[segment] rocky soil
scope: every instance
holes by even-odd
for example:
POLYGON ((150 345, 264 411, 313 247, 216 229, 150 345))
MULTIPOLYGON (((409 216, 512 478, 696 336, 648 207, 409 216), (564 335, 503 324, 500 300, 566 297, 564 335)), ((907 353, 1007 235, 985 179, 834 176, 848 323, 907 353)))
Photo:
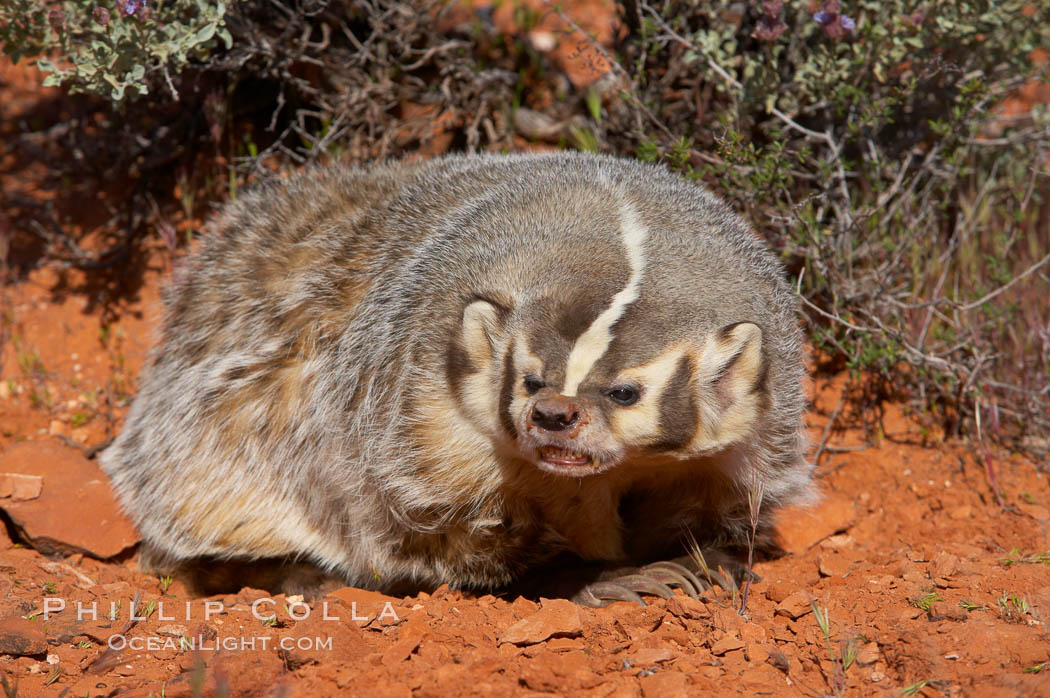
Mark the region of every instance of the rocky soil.
MULTIPOLYGON (((85 453, 118 429, 159 317, 159 291, 174 261, 162 242, 149 243, 135 258, 135 273, 120 279, 7 257, 6 236, 15 225, 0 213, 0 272, 8 261, 8 283, 0 291, 0 503, 6 527, 0 527, 0 673, 7 695, 133 696, 160 695, 406 696, 511 695, 648 696, 727 695, 1050 695, 1050 584, 1050 494, 1045 465, 977 443, 948 441, 898 405, 863 415, 839 404, 848 376, 819 376, 811 387, 810 437, 823 448, 817 473, 825 499, 811 510, 786 511, 779 526, 786 556, 756 563, 757 581, 746 595, 710 589, 698 601, 681 595, 640 607, 622 602, 594 611, 560 600, 472 596, 445 588, 400 599, 346 587, 312 604, 247 588, 227 596, 191 599, 179 579, 159 579, 136 571, 136 533, 116 508, 103 473, 85 453)), ((48 96, 33 73, 5 63, 0 70, 0 139, 17 132, 28 101, 48 96)), ((0 160, 0 186, 24 188, 42 175, 35 164, 0 160)), ((97 215, 86 201, 83 216, 97 215)))

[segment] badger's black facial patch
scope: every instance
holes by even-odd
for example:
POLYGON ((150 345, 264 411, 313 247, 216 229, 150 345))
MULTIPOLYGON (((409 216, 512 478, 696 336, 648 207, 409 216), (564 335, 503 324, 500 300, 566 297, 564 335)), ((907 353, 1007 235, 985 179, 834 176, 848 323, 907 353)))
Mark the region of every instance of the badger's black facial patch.
POLYGON ((514 364, 514 342, 510 341, 503 358, 501 387, 498 404, 500 423, 512 438, 517 438, 518 433, 514 424, 514 419, 510 412, 510 406, 513 399, 515 387, 517 385, 516 370, 514 364))
POLYGON ((682 356, 678 362, 675 372, 668 381, 660 398, 660 441, 652 446, 652 450, 673 451, 684 447, 692 441, 697 429, 698 412, 695 392, 693 388, 694 366, 690 356, 682 356))
POLYGON ((465 377, 478 370, 465 349, 456 336, 450 342, 446 360, 446 374, 449 384, 457 395, 461 395, 462 385, 465 377))
MULTIPOLYGON (((622 288, 615 279, 589 282, 565 287, 557 293, 538 298, 531 305, 526 322, 527 329, 525 333, 528 349, 542 361, 545 368, 544 379, 548 386, 557 388, 562 385, 569 355, 575 343, 591 326, 597 318, 611 304, 616 293, 622 288)), ((626 266, 623 271, 626 284, 626 266)))

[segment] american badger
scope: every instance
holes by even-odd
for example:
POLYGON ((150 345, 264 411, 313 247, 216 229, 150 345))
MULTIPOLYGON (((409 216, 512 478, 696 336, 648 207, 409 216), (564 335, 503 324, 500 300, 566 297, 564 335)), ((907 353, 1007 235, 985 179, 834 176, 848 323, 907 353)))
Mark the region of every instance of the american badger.
POLYGON ((804 367, 793 299, 780 264, 724 202, 660 167, 615 157, 567 154, 444 157, 421 164, 387 164, 364 169, 332 167, 264 186, 230 204, 168 292, 164 326, 121 434, 101 459, 125 507, 140 529, 153 561, 172 565, 196 559, 246 561, 267 558, 307 561, 355 585, 382 589, 434 586, 499 588, 559 555, 622 566, 682 552, 683 535, 708 549, 733 550, 745 546, 755 513, 759 548, 771 543, 771 517, 776 507, 808 498, 812 481, 802 433, 804 367))

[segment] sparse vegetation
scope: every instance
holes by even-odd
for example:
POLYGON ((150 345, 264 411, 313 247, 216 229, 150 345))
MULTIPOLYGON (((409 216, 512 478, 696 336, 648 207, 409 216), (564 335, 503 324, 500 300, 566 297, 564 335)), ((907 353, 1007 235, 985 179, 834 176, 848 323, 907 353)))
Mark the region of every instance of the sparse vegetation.
POLYGON ((1006 593, 997 599, 997 602, 1001 616, 1004 621, 1016 623, 1022 623, 1026 622, 1026 618, 1031 612, 1031 608, 1026 598, 1010 593, 1006 593))
POLYGON ((184 0, 156 5, 122 0, 103 17, 93 2, 65 0, 50 14, 27 12, 19 0, 0 17, 6 53, 32 59, 68 90, 98 94, 47 143, 28 131, 5 148, 47 154, 65 179, 104 191, 129 172, 141 184, 119 195, 107 247, 89 253, 48 207, 30 203, 17 191, 6 193, 4 204, 28 238, 44 241, 54 257, 83 268, 111 267, 124 261, 136 236, 152 226, 173 250, 178 243, 171 218, 196 219, 212 199, 234 197, 242 179, 315 160, 367 161, 422 149, 509 150, 524 136, 655 160, 717 187, 747 213, 782 255, 800 292, 811 336, 826 366, 866 373, 852 384, 851 398, 868 403, 890 396, 910 400, 930 424, 980 440, 991 485, 997 490, 995 442, 1045 453, 1050 442, 1050 242, 1039 231, 1050 208, 1045 168, 1050 152, 1050 118, 1045 109, 1016 120, 1003 116, 1000 106, 1019 86, 1038 77, 1032 50, 1050 47, 1050 6, 1022 1, 935 3, 925 0, 865 0, 823 6, 768 1, 739 8, 727 0, 698 4, 673 0, 624 4, 624 32, 616 45, 588 47, 594 60, 612 71, 590 87, 552 86, 553 65, 527 39, 528 30, 549 15, 560 16, 566 32, 577 28, 558 8, 515 5, 518 33, 500 34, 486 13, 432 0, 364 0, 326 5, 323 12, 285 3, 184 0), (557 126, 540 134, 523 126, 521 109, 557 126), (201 155, 219 152, 234 168, 219 171, 201 155))
POLYGON ((1025 555, 1021 554, 1018 548, 1013 548, 1004 556, 999 558, 999 562, 1005 567, 1017 564, 1037 564, 1050 565, 1050 551, 1047 551, 1025 555))
POLYGON ((847 682, 845 674, 855 661, 858 649, 857 638, 852 635, 840 642, 840 651, 837 655, 832 638, 830 611, 826 604, 822 605, 815 599, 811 599, 810 604, 815 618, 823 636, 827 649, 829 658, 834 668, 832 674, 828 679, 833 695, 845 695, 847 682))

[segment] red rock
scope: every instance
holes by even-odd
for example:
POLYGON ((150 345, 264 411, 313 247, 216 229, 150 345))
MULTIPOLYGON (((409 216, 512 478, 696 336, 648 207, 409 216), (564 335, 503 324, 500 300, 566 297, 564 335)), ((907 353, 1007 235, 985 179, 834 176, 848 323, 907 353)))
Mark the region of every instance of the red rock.
POLYGON ((812 608, 810 595, 805 591, 800 590, 790 595, 777 605, 775 611, 776 614, 786 616, 792 619, 796 619, 808 613, 812 612, 812 608))
POLYGON ((742 640, 746 642, 765 642, 767 633, 764 627, 755 623, 747 622, 740 627, 738 632, 742 640))
POLYGON ((942 551, 935 554, 927 566, 927 570, 930 578, 933 579, 950 577, 958 571, 959 563, 958 557, 946 552, 942 551))
POLYGON ((767 584, 765 591, 766 598, 775 603, 779 603, 796 591, 797 585, 779 581, 772 581, 767 584))
POLYGON ((770 646, 759 642, 753 642, 745 645, 744 651, 746 659, 753 664, 766 662, 771 657, 770 646))
POLYGON ((20 617, 7 617, 0 620, 0 654, 5 654, 17 656, 32 656, 45 654, 48 648, 47 640, 39 622, 32 622, 20 617))
POLYGON ((877 643, 873 642, 868 642, 858 649, 855 659, 856 663, 861 666, 868 666, 875 663, 879 658, 879 651, 877 643))
POLYGON ((667 610, 676 617, 696 620, 710 617, 711 613, 704 603, 688 596, 677 595, 667 601, 667 610))
POLYGON ((1 505, 22 535, 34 548, 44 553, 83 553, 99 558, 114 557, 141 540, 130 521, 122 514, 106 477, 95 463, 84 458, 78 451, 50 441, 14 443, 0 458, 0 471, 42 477, 42 490, 39 497, 25 501, 3 501, 1 505))
POLYGON ((1020 511, 1038 521, 1043 522, 1050 521, 1050 510, 1043 506, 1035 504, 1031 504, 1023 500, 1014 504, 1020 511))
POLYGON ((848 530, 857 521, 857 511, 853 500, 844 494, 829 493, 815 506, 810 508, 790 507, 778 513, 776 527, 782 547, 788 552, 798 554, 804 552, 824 539, 835 534, 848 530))
POLYGON ((818 569, 821 575, 827 577, 842 577, 850 571, 852 567, 852 560, 847 556, 837 553, 826 553, 819 557, 818 569))
POLYGON ((10 498, 14 501, 26 501, 40 497, 44 480, 39 476, 14 473, 1 473, 0 478, 0 498, 10 498))
POLYGON ((313 605, 309 616, 303 620, 295 622, 293 627, 284 635, 285 648, 279 649, 289 668, 293 669, 306 664, 322 664, 343 661, 356 662, 370 652, 360 629, 350 618, 334 612, 329 612, 327 620, 319 603, 313 605), (334 616, 340 616, 339 620, 334 620, 334 616))
POLYGON ((711 647, 711 652, 716 655, 720 656, 732 651, 740 649, 745 645, 739 637, 734 634, 727 634, 726 636, 714 643, 711 647))
POLYGON ((649 676, 643 677, 639 681, 643 697, 648 698, 684 698, 690 695, 688 688, 688 679, 686 675, 677 671, 661 671, 649 676))
POLYGON ((352 621, 359 627, 366 627, 383 614, 380 625, 388 625, 393 619, 390 614, 392 610, 401 620, 401 600, 378 592, 351 587, 343 587, 330 593, 314 607, 322 610, 324 602, 328 604, 329 615, 352 621))
POLYGON ((369 590, 352 587, 344 587, 328 593, 328 596, 338 599, 348 606, 352 603, 356 602, 359 608, 363 606, 374 605, 381 608, 384 603, 389 602, 395 605, 400 605, 402 600, 398 598, 386 595, 376 591, 369 590))
POLYGON ((421 637, 412 635, 401 639, 388 649, 382 656, 382 664, 386 666, 391 667, 407 660, 420 645, 421 637))
POLYGON ((282 684, 291 676, 278 652, 252 650, 245 650, 219 653, 214 659, 208 658, 208 666, 203 675, 203 683, 197 665, 193 664, 191 669, 184 672, 165 684, 165 696, 169 698, 181 698, 185 696, 214 695, 251 696, 280 694, 288 688, 282 684))
POLYGON ((553 636, 566 636, 573 637, 581 634, 582 626, 579 607, 570 601, 562 599, 543 599, 540 610, 509 627, 503 632, 500 642, 518 645, 529 645, 539 643, 553 636))
POLYGON ((628 658, 632 665, 642 667, 669 661, 674 658, 675 654, 672 650, 665 648, 642 648, 629 655, 628 658))

